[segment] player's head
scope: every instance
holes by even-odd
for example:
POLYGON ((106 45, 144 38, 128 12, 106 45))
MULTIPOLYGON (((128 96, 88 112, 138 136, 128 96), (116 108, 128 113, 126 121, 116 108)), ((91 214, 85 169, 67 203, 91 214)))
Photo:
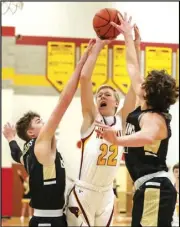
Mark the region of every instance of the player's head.
POLYGON ((40 117, 40 115, 34 112, 30 111, 26 113, 25 113, 23 117, 20 118, 16 124, 16 128, 17 134, 22 140, 28 141, 33 138, 37 138, 38 135, 44 123, 43 122, 40 117))
POLYGON ((175 180, 179 180, 179 163, 178 163, 174 165, 173 168, 173 172, 175 180))
POLYGON ((174 78, 166 73, 165 70, 159 70, 161 71, 155 70, 151 70, 153 71, 149 72, 142 86, 145 92, 144 96, 146 103, 148 107, 151 107, 160 111, 167 111, 171 105, 175 103, 179 95, 179 88, 176 87, 176 82, 174 78))
POLYGON ((96 101, 98 109, 101 115, 106 116, 111 116, 115 114, 117 110, 119 103, 120 99, 118 94, 116 90, 112 87, 108 85, 101 85, 97 91, 96 96, 96 101))

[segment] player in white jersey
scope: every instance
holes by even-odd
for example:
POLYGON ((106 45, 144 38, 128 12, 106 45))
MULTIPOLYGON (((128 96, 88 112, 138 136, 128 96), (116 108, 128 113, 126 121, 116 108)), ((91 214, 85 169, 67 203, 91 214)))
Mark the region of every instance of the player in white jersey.
MULTIPOLYGON (((135 108, 135 93, 131 87, 125 99, 124 104, 121 110, 117 112, 118 105, 120 100, 117 92, 113 87, 106 85, 101 86, 98 90, 96 96, 96 106, 93 99, 91 76, 98 56, 100 52, 110 41, 97 39, 95 44, 81 72, 81 76, 80 80, 81 86, 81 99, 83 119, 83 123, 81 128, 82 150, 82 156, 79 177, 70 193, 67 214, 68 226, 110 226, 113 214, 114 197, 113 188, 113 181, 116 175, 118 167, 119 167, 123 149, 122 147, 115 146, 98 136, 96 132, 95 121, 97 120, 113 127, 117 131, 117 135, 121 136, 123 132, 123 126, 126 120, 127 115, 135 108)), ((139 59, 140 37, 137 28, 135 29, 136 45, 137 54, 139 59)))

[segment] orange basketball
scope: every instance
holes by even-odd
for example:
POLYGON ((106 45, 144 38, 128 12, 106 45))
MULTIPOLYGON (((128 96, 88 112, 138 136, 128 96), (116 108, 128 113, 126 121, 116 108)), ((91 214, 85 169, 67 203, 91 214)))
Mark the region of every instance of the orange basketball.
POLYGON ((116 24, 120 24, 120 22, 118 16, 118 12, 122 16, 120 12, 115 9, 111 8, 106 8, 102 9, 98 12, 95 15, 93 19, 93 27, 97 35, 100 39, 113 39, 117 37, 120 33, 117 29, 110 24, 110 22, 115 22, 116 24))

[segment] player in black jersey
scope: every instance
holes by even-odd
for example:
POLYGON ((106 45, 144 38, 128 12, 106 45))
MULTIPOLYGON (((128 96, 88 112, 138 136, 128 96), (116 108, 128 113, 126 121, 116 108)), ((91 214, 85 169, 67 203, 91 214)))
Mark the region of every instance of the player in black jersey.
POLYGON ((88 46, 77 65, 74 73, 61 94, 60 98, 48 121, 44 124, 38 114, 31 112, 26 113, 16 124, 17 135, 22 139, 26 141, 22 153, 15 140, 15 133, 10 124, 6 124, 4 128, 4 135, 8 140, 11 150, 11 155, 15 161, 24 164, 25 168, 29 175, 29 183, 31 196, 31 200, 30 204, 33 209, 34 207, 34 214, 30 221, 29 226, 67 226, 63 210, 65 203, 64 195, 65 189, 65 172, 63 160, 59 152, 57 153, 55 136, 54 135, 56 130, 76 91, 78 84, 81 70, 86 60, 94 42, 90 41, 88 46))
POLYGON ((109 126, 101 124, 97 122, 97 126, 103 128, 103 131, 97 130, 98 133, 111 143, 126 147, 125 152, 125 163, 132 179, 136 190, 133 200, 132 223, 132 227, 141 226, 171 226, 171 223, 175 206, 177 194, 168 176, 168 169, 166 163, 166 159, 168 148, 169 139, 171 136, 171 131, 170 126, 171 116, 169 113, 170 106, 175 103, 179 95, 179 91, 177 87, 174 78, 166 73, 164 70, 151 70, 145 79, 141 77, 135 50, 133 43, 131 18, 127 19, 127 14, 125 14, 123 19, 119 16, 122 25, 117 25, 112 22, 112 25, 124 34, 126 49, 126 53, 127 69, 131 79, 133 87, 138 99, 137 107, 133 112, 129 114, 126 120, 126 135, 118 138, 116 134, 109 126))

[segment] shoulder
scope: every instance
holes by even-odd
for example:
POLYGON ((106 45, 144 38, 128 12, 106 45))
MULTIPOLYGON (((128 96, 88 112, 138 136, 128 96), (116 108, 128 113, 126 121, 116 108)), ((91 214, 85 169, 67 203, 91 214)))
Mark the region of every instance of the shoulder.
POLYGON ((154 126, 156 125, 158 127, 162 127, 166 126, 166 122, 164 117, 162 116, 163 115, 157 112, 144 112, 146 113, 142 113, 141 118, 140 117, 139 122, 140 126, 145 125, 150 125, 154 126))

